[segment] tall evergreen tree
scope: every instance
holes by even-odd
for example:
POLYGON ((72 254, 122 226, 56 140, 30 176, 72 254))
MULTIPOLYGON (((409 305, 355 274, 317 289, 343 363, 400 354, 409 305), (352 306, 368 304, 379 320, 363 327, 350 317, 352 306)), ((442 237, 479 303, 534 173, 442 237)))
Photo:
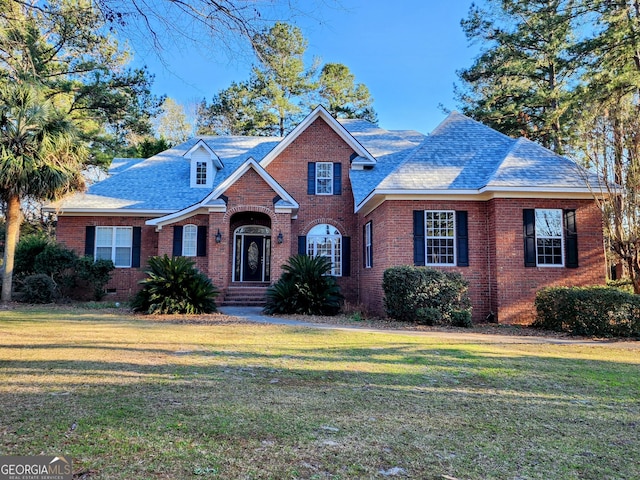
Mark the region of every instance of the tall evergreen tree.
POLYGON ((321 101, 333 116, 343 118, 361 118, 377 124, 377 116, 372 106, 373 100, 368 89, 365 84, 355 82, 355 77, 346 65, 335 63, 327 63, 322 67, 319 80, 319 94, 321 101))
POLYGON ((124 144, 129 133, 149 134, 151 128, 150 117, 161 101, 150 94, 151 79, 145 69, 130 70, 125 67, 130 54, 120 47, 92 2, 81 0, 53 0, 45 4, 7 0, 0 0, 0 83, 28 83, 42 89, 46 98, 51 98, 58 109, 66 111, 80 128, 81 138, 90 143, 97 153, 94 158, 101 159, 100 150, 124 144))
POLYGON ((278 116, 263 105, 265 101, 249 80, 245 82, 233 82, 231 86, 221 91, 213 97, 210 105, 204 99, 198 107, 197 118, 197 132, 201 135, 269 135, 273 133, 275 127, 278 123, 278 116))
POLYGON ((573 28, 575 9, 575 0, 487 0, 488 8, 483 9, 473 4, 467 18, 461 23, 468 40, 483 42, 483 51, 470 68, 460 71, 459 75, 463 82, 463 88, 458 90, 458 96, 464 113, 508 135, 528 137, 560 153, 570 138, 571 118, 568 112, 571 96, 571 79, 579 66, 569 49, 574 45, 573 28))
POLYGON ((346 118, 361 118, 377 124, 377 116, 372 106, 373 100, 366 85, 355 82, 355 77, 345 65, 332 63, 326 64, 318 75, 317 61, 309 68, 305 68, 304 59, 307 42, 298 28, 282 23, 276 23, 273 27, 256 36, 254 44, 261 63, 254 65, 249 79, 241 82, 233 82, 231 86, 217 93, 210 104, 203 100, 198 109, 197 127, 198 134, 242 135, 283 135, 299 122, 300 118, 313 108, 319 102, 324 104, 334 116, 346 118))
POLYGON ((594 185, 593 189, 602 190, 609 195, 599 198, 604 215, 605 234, 611 248, 624 265, 632 280, 635 293, 640 294, 640 171, 640 3, 621 0, 612 1, 598 0, 589 4, 591 14, 597 22, 598 28, 594 28, 594 34, 580 43, 578 50, 586 60, 584 65, 579 110, 580 120, 578 124, 581 142, 576 145, 576 153, 583 156, 589 165, 601 173, 602 185, 594 185))
POLYGON ((282 136, 296 123, 305 106, 309 105, 312 93, 316 87, 313 78, 317 68, 315 64, 309 68, 305 68, 304 57, 307 47, 307 41, 299 28, 282 22, 276 22, 273 27, 260 33, 254 37, 253 42, 260 63, 252 68, 253 84, 257 90, 258 94, 265 102, 258 108, 265 113, 272 113, 278 118, 276 133, 282 136))

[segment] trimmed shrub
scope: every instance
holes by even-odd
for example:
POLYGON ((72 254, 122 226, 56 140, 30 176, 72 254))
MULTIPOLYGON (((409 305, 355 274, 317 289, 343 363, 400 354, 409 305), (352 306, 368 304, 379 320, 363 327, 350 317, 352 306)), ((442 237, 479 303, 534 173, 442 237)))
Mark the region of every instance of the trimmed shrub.
POLYGON ((443 324, 467 327, 471 325, 471 306, 468 294, 468 283, 461 274, 454 272, 445 272, 425 267, 399 266, 386 269, 383 276, 383 288, 385 293, 384 304, 387 315, 396 320, 431 325, 443 324))
POLYGON ((192 260, 186 257, 169 258, 166 254, 161 257, 151 257, 148 262, 149 268, 145 273, 149 276, 141 281, 142 288, 133 298, 131 305, 134 311, 152 314, 198 314, 215 312, 217 310, 215 300, 219 292, 208 277, 198 270, 192 260))
POLYGON ((21 299, 22 302, 27 303, 41 304, 52 303, 57 297, 57 286, 52 278, 45 274, 33 274, 25 277, 22 282, 21 299))
POLYGON ((266 296, 266 304, 263 311, 268 314, 283 313, 287 314, 324 315, 334 315, 338 313, 344 299, 337 284, 335 277, 331 276, 331 261, 325 257, 318 256, 312 257, 305 255, 296 255, 289 258, 288 263, 282 266, 284 271, 278 281, 267 289, 266 296))
POLYGON ((549 330, 567 332, 574 335, 605 337, 640 337, 640 296, 627 293, 613 287, 552 287, 540 290, 537 294, 535 302, 537 316, 532 326, 549 330))

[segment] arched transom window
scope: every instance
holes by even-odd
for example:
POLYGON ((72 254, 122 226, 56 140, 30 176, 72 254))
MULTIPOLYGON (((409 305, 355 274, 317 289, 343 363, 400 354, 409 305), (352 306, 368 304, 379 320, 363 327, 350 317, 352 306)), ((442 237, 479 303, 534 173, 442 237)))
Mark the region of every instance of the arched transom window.
POLYGON ((341 250, 342 236, 337 228, 329 224, 319 224, 312 228, 307 235, 307 254, 310 256, 323 256, 327 258, 331 261, 332 265, 331 275, 338 276, 342 276, 342 261, 341 250))

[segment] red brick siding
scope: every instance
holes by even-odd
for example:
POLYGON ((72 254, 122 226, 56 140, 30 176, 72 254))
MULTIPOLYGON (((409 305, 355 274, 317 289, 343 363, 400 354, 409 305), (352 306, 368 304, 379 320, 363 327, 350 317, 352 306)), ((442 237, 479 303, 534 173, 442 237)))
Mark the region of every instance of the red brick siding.
POLYGON ((469 292, 473 306, 474 321, 484 320, 490 309, 489 271, 487 257, 487 226, 486 204, 482 202, 402 201, 386 201, 373 212, 362 219, 362 224, 372 220, 373 236, 373 268, 361 270, 361 301, 375 313, 384 314, 382 279, 384 270, 392 266, 401 265, 413 265, 413 210, 460 210, 468 212, 469 255, 469 267, 435 267, 442 270, 461 272, 470 283, 469 292))
POLYGON ((583 200, 504 199, 494 199, 489 202, 489 210, 493 228, 490 239, 494 253, 494 278, 496 294, 493 298, 493 309, 500 323, 529 323, 534 320, 535 313, 533 304, 537 290, 546 286, 580 286, 605 283, 605 270, 601 215, 599 210, 593 201, 583 200), (523 209, 542 208, 575 209, 577 219, 579 268, 535 267, 524 267, 523 209))
POLYGON ((140 268, 117 268, 112 272, 111 279, 106 288, 110 290, 115 289, 114 293, 109 293, 109 299, 128 300, 139 288, 138 282, 145 277, 144 271, 149 257, 158 254, 158 235, 153 227, 146 226, 145 222, 149 217, 103 217, 69 216, 61 215, 58 219, 56 231, 57 241, 71 249, 80 255, 84 255, 85 249, 86 226, 122 226, 141 227, 141 251, 140 268))
MULTIPOLYGON (((165 254, 172 258, 173 254, 173 249, 174 227, 187 225, 208 226, 208 215, 196 215, 187 219, 163 227, 158 234, 158 241, 157 254, 161 256, 165 254)), ((208 227, 207 235, 208 239, 207 248, 207 256, 203 257, 188 257, 194 261, 197 268, 202 272, 208 275, 209 270, 208 255, 211 248, 212 234, 211 229, 208 227)))
MULTIPOLYGON (((286 189, 300 205, 297 219, 291 221, 291 233, 287 240, 290 255, 298 254, 297 237, 306 234, 314 226, 321 223, 328 223, 337 227, 342 235, 351 237, 351 276, 338 278, 338 282, 349 303, 355 303, 358 299, 358 273, 360 265, 359 244, 359 233, 357 217, 354 213, 353 195, 349 176, 351 156, 354 152, 352 148, 342 140, 324 120, 318 119, 303 132, 275 159, 266 168, 270 175, 286 189), (340 162, 342 167, 342 195, 307 195, 308 162, 340 162)), ((273 265, 277 265, 274 260, 273 265)))
POLYGON ((577 286, 603 283, 605 278, 604 255, 600 212, 592 201, 566 200, 497 199, 487 202, 391 201, 385 202, 369 215, 361 218, 361 225, 371 220, 373 227, 373 269, 363 269, 360 278, 360 299, 373 313, 384 314, 382 282, 383 270, 394 265, 413 264, 413 210, 467 210, 469 226, 469 267, 436 267, 461 272, 470 282, 469 291, 473 307, 473 321, 483 321, 491 311, 501 323, 530 323, 534 318, 534 301, 536 291, 546 286, 556 285, 577 286), (522 218, 524 208, 553 208, 576 209, 580 266, 576 269, 543 267, 524 268, 524 246, 522 218))
MULTIPOLYGON (((271 282, 277 281, 287 257, 297 253, 298 238, 320 222, 334 224, 344 236, 351 237, 351 276, 338 279, 349 304, 360 303, 373 313, 384 314, 382 278, 385 269, 394 265, 413 264, 413 210, 464 210, 468 212, 470 267, 438 267, 444 270, 460 271, 470 282, 470 294, 474 309, 474 321, 482 321, 492 311, 501 323, 527 323, 533 319, 533 302, 536 290, 548 285, 583 285, 604 283, 605 271, 600 213, 593 201, 579 200, 496 199, 488 201, 386 201, 366 216, 354 214, 353 196, 349 177, 350 159, 354 152, 322 119, 317 119, 276 158, 267 167, 267 171, 300 205, 296 219, 289 214, 275 213, 273 202, 276 193, 255 171, 250 170, 224 192, 228 199, 227 212, 195 216, 175 225, 208 225, 207 258, 196 258, 197 266, 207 274, 221 291, 221 301, 232 279, 233 231, 241 222, 251 222, 251 212, 256 212, 256 223, 271 225, 272 235, 271 282), (576 208, 580 267, 576 269, 560 268, 524 268, 522 213, 524 208, 576 208), (342 163, 342 195, 307 195, 307 163, 321 161, 342 163), (373 226, 373 268, 363 268, 363 225, 370 220, 373 226), (278 245, 276 238, 281 231, 285 241, 278 245), (215 235, 220 230, 222 243, 215 243, 215 235)), ((115 298, 126 299, 136 290, 148 257, 153 255, 172 254, 173 236, 172 224, 158 232, 143 223, 149 218, 68 216, 58 218, 58 240, 79 253, 84 254, 85 226, 142 226, 142 269, 117 269, 108 288, 116 288, 115 298)))
POLYGON ((289 256, 289 243, 292 238, 290 230, 290 214, 275 214, 273 199, 277 193, 252 169, 247 172, 223 193, 228 197, 227 210, 226 214, 216 213, 210 214, 210 224, 213 232, 219 229, 222 235, 222 242, 214 245, 213 253, 208 260, 212 279, 222 290, 229 286, 233 279, 233 234, 239 224, 231 224, 234 215, 249 212, 256 212, 257 221, 251 221, 251 214, 242 216, 252 224, 264 224, 264 215, 269 217, 269 224, 272 233, 271 244, 271 282, 277 280, 282 272, 281 267, 289 256), (278 244, 276 238, 281 231, 284 239, 283 244, 278 244))

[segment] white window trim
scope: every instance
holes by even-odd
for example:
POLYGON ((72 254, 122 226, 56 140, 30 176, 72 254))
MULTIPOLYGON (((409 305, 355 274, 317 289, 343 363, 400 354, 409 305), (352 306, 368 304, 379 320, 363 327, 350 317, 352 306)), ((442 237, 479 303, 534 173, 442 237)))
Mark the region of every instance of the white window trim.
POLYGON ((111 259, 114 264, 115 268, 132 268, 133 244, 133 227, 115 226, 96 226, 94 246, 94 260, 98 260, 97 252, 99 248, 107 248, 107 246, 99 245, 98 241, 99 235, 98 233, 99 229, 112 229, 111 245, 109 246, 111 249, 111 259), (125 247, 116 245, 116 232, 120 229, 126 229, 130 231, 131 242, 129 246, 129 260, 128 265, 116 265, 116 247, 124 248, 125 247))
POLYGON ((365 224, 365 268, 372 268, 372 222, 370 221, 365 224))
MULTIPOLYGON (((332 263, 332 267, 330 275, 338 277, 342 277, 342 268, 344 259, 342 257, 342 235, 339 233, 335 234, 307 234, 306 243, 306 248, 307 254, 313 257, 318 256, 318 239, 328 239, 332 245, 330 259, 332 263), (335 265, 337 256, 340 261, 338 270, 335 265)), ((324 225, 327 225, 339 232, 339 230, 334 226, 330 224, 320 224, 313 228, 324 225)))
POLYGON ((563 209, 552 209, 549 208, 545 209, 534 209, 535 227, 535 246, 536 266, 543 268, 564 268, 565 264, 565 247, 564 228, 563 224, 564 220, 563 209), (560 230, 560 236, 538 236, 538 224, 536 214, 539 211, 554 211, 559 212, 561 229, 560 230), (561 263, 559 264, 539 263, 538 247, 538 239, 544 240, 547 239, 559 239, 561 240, 560 245, 560 253, 561 263))
POLYGON ((198 227, 193 224, 183 225, 182 234, 182 256, 189 257, 197 257, 198 241, 198 227), (195 232, 193 238, 193 245, 189 245, 187 245, 187 232, 195 228, 195 232), (189 246, 191 247, 192 252, 188 251, 189 246))
POLYGON ((453 267, 457 265, 457 250, 456 227, 456 217, 455 210, 424 210, 425 242, 425 266, 434 266, 453 267), (453 263, 429 263, 428 244, 428 239, 453 239, 453 263), (451 214, 453 219, 453 237, 445 236, 428 236, 427 233, 428 229, 427 224, 427 213, 436 213, 443 214, 441 213, 451 214))
POLYGON ((316 162, 315 177, 315 195, 333 195, 333 163, 331 162, 316 162), (318 192, 318 180, 329 180, 329 192, 318 192), (329 177, 319 177, 318 174, 320 165, 329 165, 329 177))
POLYGON ((191 160, 190 173, 190 184, 191 188, 212 188, 214 179, 217 172, 215 168, 211 159, 195 158, 191 160), (204 163, 206 167, 206 182, 201 184, 197 183, 197 172, 199 163, 204 163))

